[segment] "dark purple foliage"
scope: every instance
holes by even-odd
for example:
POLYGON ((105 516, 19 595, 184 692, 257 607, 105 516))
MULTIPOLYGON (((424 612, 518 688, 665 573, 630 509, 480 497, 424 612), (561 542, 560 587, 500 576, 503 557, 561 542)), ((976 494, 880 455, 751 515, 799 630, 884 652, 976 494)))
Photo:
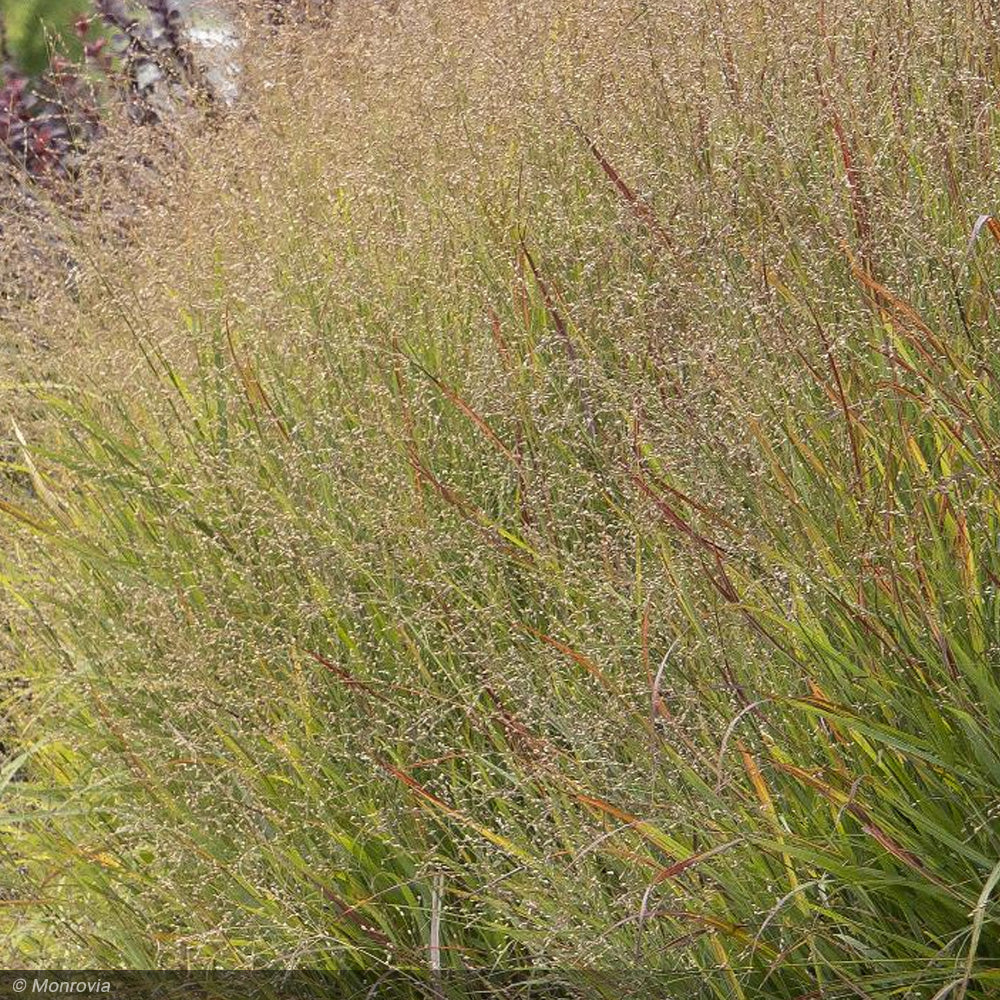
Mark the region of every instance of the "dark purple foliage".
POLYGON ((101 105, 116 96, 124 100, 132 121, 149 124, 159 121, 170 108, 186 104, 210 105, 215 97, 186 44, 183 17, 176 0, 93 0, 94 16, 77 20, 74 28, 84 44, 84 66, 75 66, 56 56, 43 78, 34 81, 17 71, 0 43, 0 163, 25 176, 40 180, 74 174, 82 152, 99 132, 101 105), (110 44, 105 36, 91 37, 97 22, 114 32, 110 44))

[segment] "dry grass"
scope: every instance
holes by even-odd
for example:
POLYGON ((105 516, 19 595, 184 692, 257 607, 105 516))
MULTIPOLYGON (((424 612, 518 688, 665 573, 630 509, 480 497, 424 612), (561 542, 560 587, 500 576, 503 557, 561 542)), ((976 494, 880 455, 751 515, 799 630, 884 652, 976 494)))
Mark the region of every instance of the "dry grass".
MULTIPOLYGON (((996 981, 997 737, 997 426, 993 227, 972 225, 994 205, 997 55, 980 8, 931 4, 460 2, 353 6, 312 29, 297 24, 256 35, 247 53, 244 101, 226 118, 176 134, 177 167, 161 172, 120 242, 121 222, 95 210, 75 248, 84 270, 77 300, 48 303, 51 324, 71 333, 56 386, 38 386, 48 428, 34 446, 37 503, 23 505, 6 572, 22 611, 12 621, 13 676, 30 682, 12 702, 28 755, 6 825, 24 918, 7 938, 21 960, 45 965, 636 966, 693 974, 718 996, 955 995, 996 981)), ((113 172, 96 172, 93 205, 118 202, 113 172)))

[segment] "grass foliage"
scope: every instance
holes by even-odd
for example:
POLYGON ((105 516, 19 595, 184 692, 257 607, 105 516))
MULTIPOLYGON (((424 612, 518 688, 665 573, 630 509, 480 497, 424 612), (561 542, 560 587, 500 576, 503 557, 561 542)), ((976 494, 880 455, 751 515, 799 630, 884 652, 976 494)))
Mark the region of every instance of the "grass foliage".
POLYGON ((102 240, 99 213, 79 246, 89 277, 52 315, 73 336, 60 381, 31 388, 47 420, 11 464, 34 498, 6 500, 7 712, 17 729, 3 773, 7 950, 21 962, 53 966, 590 967, 677 971, 712 997, 976 997, 1000 987, 1000 441, 996 91, 1000 78, 996 15, 977 3, 779 1, 405 3, 339 12, 323 29, 281 28, 248 53, 243 103, 208 133, 187 135, 184 157, 122 252, 102 240))
POLYGON ((41 73, 47 66, 51 48, 56 44, 66 49, 76 59, 81 54, 82 46, 73 38, 70 30, 74 19, 87 13, 87 0, 3 0, 0 4, 0 23, 6 28, 5 39, 11 55, 20 69, 31 74, 41 73))

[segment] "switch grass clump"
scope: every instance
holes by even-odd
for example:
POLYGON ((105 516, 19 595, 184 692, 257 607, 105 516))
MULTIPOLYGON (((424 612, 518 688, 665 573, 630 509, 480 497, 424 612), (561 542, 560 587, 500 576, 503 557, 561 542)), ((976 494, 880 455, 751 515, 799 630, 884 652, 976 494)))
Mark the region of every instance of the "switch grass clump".
POLYGON ((661 972, 694 997, 985 997, 1000 981, 1000 432, 996 26, 984 7, 925 3, 503 3, 454 0, 334 10, 320 29, 292 18, 247 46, 243 100, 209 133, 188 135, 185 155, 123 252, 102 238, 99 212, 78 235, 87 279, 52 316, 75 336, 59 380, 32 387, 47 419, 14 460, 33 485, 30 496, 5 502, 4 580, 15 604, 4 641, 12 738, 3 774, 6 949, 22 963, 67 967, 280 966, 360 970, 635 970, 599 980, 562 973, 563 989, 616 996, 661 972))

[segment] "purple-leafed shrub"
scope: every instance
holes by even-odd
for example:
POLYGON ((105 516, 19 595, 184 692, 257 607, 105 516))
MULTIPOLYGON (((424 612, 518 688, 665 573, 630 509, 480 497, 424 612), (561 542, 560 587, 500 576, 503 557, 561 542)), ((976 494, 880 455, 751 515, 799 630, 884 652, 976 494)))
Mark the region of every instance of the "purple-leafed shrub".
POLYGON ((0 57, 0 161, 9 179, 45 179, 72 176, 80 165, 80 156, 100 131, 102 112, 111 100, 122 100, 133 122, 146 124, 158 122, 180 107, 210 106, 216 101, 213 89, 191 51, 183 14, 176 0, 93 0, 93 16, 80 18, 73 27, 85 46, 82 66, 55 55, 45 75, 35 80, 17 71, 4 49, 0 57), (102 26, 111 36, 96 33, 102 26))

